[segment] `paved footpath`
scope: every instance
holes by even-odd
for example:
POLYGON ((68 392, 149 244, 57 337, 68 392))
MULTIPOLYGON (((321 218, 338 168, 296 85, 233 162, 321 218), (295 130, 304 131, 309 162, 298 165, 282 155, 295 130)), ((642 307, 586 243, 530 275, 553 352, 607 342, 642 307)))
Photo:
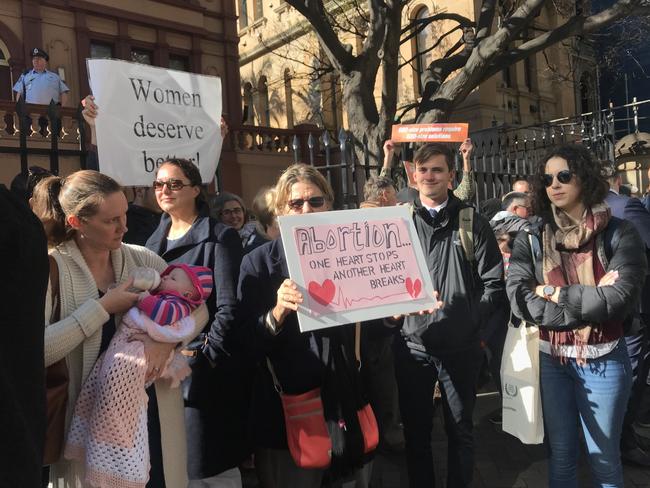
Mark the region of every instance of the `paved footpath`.
MULTIPOLYGON (((547 488, 547 464, 545 460, 545 450, 543 446, 525 446, 513 437, 497 429, 487 420, 500 404, 498 394, 489 392, 481 394, 477 401, 475 416, 476 461, 473 486, 477 488, 547 488)), ((408 488, 406 465, 404 455, 386 455, 378 454, 374 463, 371 488, 408 488)), ((437 479, 436 488, 445 487, 446 455, 446 439, 443 426, 441 409, 437 408, 435 416, 433 442, 435 468, 437 479)), ((625 488, 650 488, 650 469, 624 465, 625 488)), ((583 456, 580 466, 580 487, 591 487, 586 461, 583 456)), ((253 473, 245 473, 244 488, 258 488, 253 473)))

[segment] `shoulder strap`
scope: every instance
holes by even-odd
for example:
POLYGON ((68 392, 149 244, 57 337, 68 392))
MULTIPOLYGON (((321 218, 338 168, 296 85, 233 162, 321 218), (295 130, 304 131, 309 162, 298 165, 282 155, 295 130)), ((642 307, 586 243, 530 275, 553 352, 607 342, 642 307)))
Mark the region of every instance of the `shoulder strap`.
POLYGON ((50 323, 58 322, 60 319, 60 314, 59 277, 58 266, 55 258, 51 256, 48 256, 49 262, 49 272, 51 287, 52 307, 52 311, 50 319, 50 323))
POLYGON ((473 229, 474 211, 473 207, 463 207, 459 213, 459 237, 466 257, 468 261, 473 262, 475 258, 475 253, 473 229))
POLYGON ((267 367, 272 377, 272 378, 276 391, 280 394, 284 393, 283 392, 282 388, 276 375, 274 369, 270 360, 267 355, 266 359, 267 367))
POLYGON ((360 371, 361 368, 361 341, 361 326, 360 322, 356 322, 355 327, 355 355, 357 363, 357 366, 360 371))

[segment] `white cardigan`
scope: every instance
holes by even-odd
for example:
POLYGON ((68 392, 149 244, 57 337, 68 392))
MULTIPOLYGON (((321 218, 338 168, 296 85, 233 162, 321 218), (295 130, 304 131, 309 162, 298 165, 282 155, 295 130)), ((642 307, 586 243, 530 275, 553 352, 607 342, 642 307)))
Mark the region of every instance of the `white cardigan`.
MULTIPOLYGON (((45 366, 50 365, 65 357, 70 378, 68 403, 66 410, 66 433, 76 401, 82 385, 92 369, 99 354, 103 326, 110 316, 99 303, 97 286, 74 239, 60 244, 49 253, 57 262, 59 273, 60 303, 60 321, 49 324, 52 310, 51 283, 48 287, 45 311, 46 324, 45 333, 45 366)), ((166 381, 156 381, 155 386, 159 411, 164 473, 167 486, 183 488, 187 486, 186 449, 183 403, 180 388, 171 389, 166 381)), ((168 266, 164 260, 144 247, 122 244, 120 248, 111 252, 111 257, 116 283, 121 283, 127 280, 132 270, 139 266, 151 267, 161 272, 168 266)), ((52 466, 51 479, 55 488, 78 488, 83 486, 83 468, 77 463, 61 460, 52 466)), ((192 314, 196 322, 196 336, 203 329, 208 319, 207 307, 203 305, 192 314)), ((121 317, 116 315, 114 323, 119 324, 121 317)))

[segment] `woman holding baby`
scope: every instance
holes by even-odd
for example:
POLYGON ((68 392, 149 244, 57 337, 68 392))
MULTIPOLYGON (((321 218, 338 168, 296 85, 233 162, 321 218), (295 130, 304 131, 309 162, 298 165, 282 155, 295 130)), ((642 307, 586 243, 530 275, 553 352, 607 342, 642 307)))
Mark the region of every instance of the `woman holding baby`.
MULTIPOLYGON (((90 374, 100 354, 107 349, 124 314, 136 304, 139 295, 129 289, 133 280, 128 277, 138 267, 149 267, 161 272, 168 266, 164 260, 146 248, 121 243, 125 230, 127 201, 118 183, 111 178, 94 171, 77 171, 66 178, 52 176, 42 181, 35 190, 32 202, 34 212, 43 221, 51 248, 50 255, 54 263, 46 304, 45 365, 50 366, 64 359, 69 377, 65 422, 67 431, 81 387, 90 374)), ((179 388, 171 389, 167 381, 157 381, 175 347, 173 343, 158 342, 145 335, 133 337, 142 343, 147 366, 146 380, 154 383, 159 414, 161 436, 164 441, 161 455, 165 457, 164 469, 167 486, 185 486, 187 482, 185 444, 179 441, 185 438, 185 427, 179 388)), ((85 475, 83 464, 60 459, 51 466, 50 481, 57 487, 83 487, 85 475)), ((194 313, 196 335, 207 321, 206 306, 201 306, 194 313)))

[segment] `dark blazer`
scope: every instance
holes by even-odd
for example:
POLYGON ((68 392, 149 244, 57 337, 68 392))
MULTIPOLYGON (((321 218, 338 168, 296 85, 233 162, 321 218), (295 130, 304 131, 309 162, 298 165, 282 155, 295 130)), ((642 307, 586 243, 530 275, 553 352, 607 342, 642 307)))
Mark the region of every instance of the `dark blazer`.
MULTIPOLYGON (((279 381, 285 393, 290 394, 303 393, 322 385, 324 366, 322 355, 324 338, 336 336, 353 348, 353 326, 335 327, 311 333, 300 333, 296 313, 289 314, 277 335, 271 333, 265 324, 266 314, 276 305, 277 291, 281 284, 289 275, 281 238, 261 245, 243 257, 238 290, 239 308, 247 334, 247 342, 261 364, 255 383, 251 426, 256 446, 279 449, 287 449, 284 417, 279 397, 265 363, 265 356, 271 360, 279 381)), ((350 357, 354 357, 352 348, 350 357)))
POLYGON ((214 289, 207 302, 211 319, 203 332, 189 347, 198 351, 196 357, 191 360, 192 374, 183 384, 183 393, 186 409, 186 425, 188 441, 188 472, 191 479, 210 477, 235 466, 247 456, 246 439, 246 424, 249 396, 249 376, 241 359, 241 347, 234 321, 236 304, 236 287, 242 252, 241 241, 236 231, 209 217, 206 209, 202 208, 199 216, 190 229, 178 242, 173 249, 167 250, 167 235, 172 221, 167 214, 163 214, 159 226, 147 242, 146 247, 157 253, 169 263, 181 263, 205 266, 213 269, 214 289))
POLYGON ((2 279, 0 283, 0 294, 3 306, 0 316, 0 329, 2 336, 0 344, 0 430, 2 437, 0 444, 0 487, 14 487, 37 488, 41 486, 41 472, 46 419, 44 376, 44 305, 49 272, 46 240, 42 225, 26 204, 0 184, 0 257, 2 261, 2 279))
POLYGON ((610 208, 612 215, 618 218, 630 221, 638 231, 647 249, 650 249, 650 213, 639 199, 617 194, 610 190, 606 196, 605 201, 610 208))
MULTIPOLYGON (((646 257, 650 262, 650 213, 640 200, 622 195, 618 195, 610 190, 606 197, 605 202, 610 206, 613 216, 621 219, 628 220, 636 229, 645 245, 646 257)), ((646 275, 645 282, 642 291, 640 302, 640 312, 646 316, 650 315, 650 275, 646 275)))

